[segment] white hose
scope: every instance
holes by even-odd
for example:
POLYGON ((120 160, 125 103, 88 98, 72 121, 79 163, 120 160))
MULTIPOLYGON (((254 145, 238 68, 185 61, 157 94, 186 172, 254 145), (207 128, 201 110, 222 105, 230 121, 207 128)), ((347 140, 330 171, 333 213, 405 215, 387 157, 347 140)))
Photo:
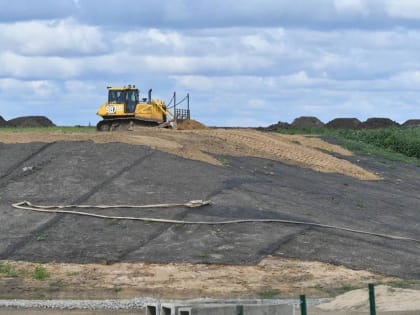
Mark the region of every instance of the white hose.
POLYGON ((23 201, 12 204, 14 208, 39 212, 60 213, 87 216, 105 219, 128 220, 135 220, 139 221, 163 223, 176 224, 215 225, 220 225, 246 223, 280 223, 298 225, 312 226, 321 228, 334 229, 354 233, 380 237, 395 240, 409 241, 413 242, 420 243, 420 240, 412 238, 364 231, 330 225, 311 222, 276 219, 238 219, 219 221, 192 221, 156 218, 150 217, 140 217, 120 216, 102 215, 88 212, 64 210, 62 209, 71 208, 97 208, 101 209, 118 208, 164 208, 185 206, 190 208, 199 207, 211 204, 211 201, 193 200, 186 203, 159 204, 145 205, 67 205, 49 206, 35 205, 27 201, 23 201))

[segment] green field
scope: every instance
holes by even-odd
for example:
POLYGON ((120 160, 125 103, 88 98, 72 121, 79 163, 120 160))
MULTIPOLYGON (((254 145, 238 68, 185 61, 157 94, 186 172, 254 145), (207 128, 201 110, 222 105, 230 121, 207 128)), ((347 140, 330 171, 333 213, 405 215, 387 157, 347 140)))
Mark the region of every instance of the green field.
POLYGON ((420 164, 420 128, 394 128, 370 129, 353 130, 351 129, 329 129, 325 128, 313 129, 278 129, 276 132, 288 134, 307 134, 318 135, 333 140, 347 148, 353 151, 383 156, 392 160, 396 160, 420 164))
POLYGON ((44 132, 55 132, 53 131, 60 132, 92 132, 96 131, 96 127, 74 126, 54 126, 52 127, 0 127, 0 132, 4 131, 9 132, 33 132, 37 131, 44 132))

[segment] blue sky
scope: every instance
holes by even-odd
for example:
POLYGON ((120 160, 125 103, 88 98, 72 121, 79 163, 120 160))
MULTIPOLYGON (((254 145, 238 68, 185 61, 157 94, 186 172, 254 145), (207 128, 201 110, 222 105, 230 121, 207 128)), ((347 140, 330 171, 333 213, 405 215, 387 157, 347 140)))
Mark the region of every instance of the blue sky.
POLYGON ((356 117, 363 120, 369 117, 388 117, 400 122, 413 118, 420 118, 420 0, 245 0, 156 0, 152 1, 134 0, 16 0, 12 1, 0 0, 0 115, 7 119, 25 115, 46 115, 59 125, 95 124, 101 119, 95 114, 98 107, 106 98, 106 86, 137 85, 144 94, 151 87, 155 97, 168 101, 175 90, 180 97, 190 92, 192 117, 208 125, 231 126, 263 126, 279 121, 290 121, 299 116, 316 116, 325 122, 337 117, 356 117))

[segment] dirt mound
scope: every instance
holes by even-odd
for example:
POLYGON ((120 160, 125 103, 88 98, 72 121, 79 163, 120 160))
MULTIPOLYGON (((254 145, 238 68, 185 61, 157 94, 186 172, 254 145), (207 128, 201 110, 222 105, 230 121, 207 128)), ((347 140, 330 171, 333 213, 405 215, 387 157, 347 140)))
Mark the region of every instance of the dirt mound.
POLYGON ((361 124, 362 129, 363 128, 370 129, 379 128, 398 127, 399 125, 398 123, 388 118, 370 118, 361 124))
POLYGON ((8 126, 15 127, 51 127, 56 125, 51 121, 51 120, 44 116, 21 116, 23 117, 19 117, 9 120, 7 123, 8 126))
POLYGON ((1 116, 0 117, 0 127, 3 127, 7 125, 7 121, 1 116))
POLYGON ((409 128, 416 128, 420 127, 420 119, 412 119, 408 120, 401 125, 402 127, 409 128))
POLYGON ((253 130, 229 129, 231 130, 213 129, 176 131, 163 128, 149 128, 145 127, 129 133, 97 133, 53 132, 49 133, 32 131, 32 132, 13 133, 13 137, 8 137, 7 131, 2 133, 2 142, 22 143, 33 142, 53 142, 61 140, 76 141, 91 140, 98 143, 121 142, 137 145, 145 145, 190 159, 203 161, 215 165, 224 165, 213 154, 220 155, 243 156, 256 157, 281 161, 285 163, 313 169, 320 172, 337 173, 365 180, 377 180, 381 177, 346 160, 337 158, 326 152, 337 153, 348 157, 352 153, 339 146, 330 144, 316 137, 307 137, 299 135, 284 135, 273 133, 264 133, 253 130))
POLYGON ((291 126, 295 128, 302 129, 320 128, 324 126, 324 123, 317 118, 316 117, 308 116, 302 116, 298 118, 297 118, 292 122, 291 126))
POLYGON ((176 128, 176 129, 181 130, 192 130, 207 129, 207 127, 203 124, 195 120, 189 119, 188 120, 184 120, 177 123, 176 128))
POLYGON ((332 120, 326 124, 326 127, 336 129, 359 129, 361 126, 361 121, 356 118, 337 118, 332 120))
POLYGON ((276 123, 268 126, 269 127, 263 128, 261 128, 262 130, 273 131, 280 129, 286 129, 290 128, 290 124, 286 122, 282 122, 280 121, 276 123))

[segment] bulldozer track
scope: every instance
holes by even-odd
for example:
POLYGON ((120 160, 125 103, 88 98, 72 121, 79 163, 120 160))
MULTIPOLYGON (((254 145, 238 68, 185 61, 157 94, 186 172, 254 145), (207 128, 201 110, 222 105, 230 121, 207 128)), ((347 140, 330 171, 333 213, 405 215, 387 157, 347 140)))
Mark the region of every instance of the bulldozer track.
POLYGON ((103 131, 132 130, 135 126, 139 127, 158 127, 160 124, 154 121, 141 120, 133 117, 131 118, 124 118, 108 119, 98 122, 97 127, 96 126, 97 131, 103 131))
POLYGON ((263 248, 258 251, 258 254, 262 257, 269 255, 273 255, 283 246, 289 243, 295 239, 299 236, 313 229, 314 228, 310 226, 306 226, 301 228, 300 228, 295 232, 291 233, 280 239, 270 244, 263 248))
POLYGON ((21 160, 14 164, 5 171, 5 173, 0 176, 0 187, 4 186, 16 170, 20 170, 25 163, 26 163, 36 156, 44 151, 48 148, 55 144, 55 142, 50 142, 52 143, 47 143, 43 145, 37 150, 33 152, 22 160, 21 160))
MULTIPOLYGON (((142 243, 138 244, 135 246, 130 247, 125 250, 118 256, 118 260, 122 261, 123 260, 131 253, 134 251, 146 246, 154 240, 170 229, 173 224, 169 225, 171 226, 163 225, 159 227, 146 238, 142 243)), ((186 209, 179 213, 174 216, 175 221, 176 220, 182 220, 190 213, 190 209, 186 209)))

